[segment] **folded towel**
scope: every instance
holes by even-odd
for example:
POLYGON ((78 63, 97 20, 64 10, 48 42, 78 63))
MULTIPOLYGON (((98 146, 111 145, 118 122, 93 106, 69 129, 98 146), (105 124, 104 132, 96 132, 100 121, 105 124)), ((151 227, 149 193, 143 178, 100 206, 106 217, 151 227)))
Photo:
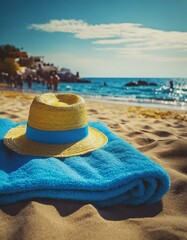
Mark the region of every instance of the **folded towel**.
POLYGON ((19 125, 7 119, 0 119, 0 204, 4 204, 11 203, 26 199, 37 198, 45 198, 62 199, 78 201, 85 203, 90 203, 99 206, 108 206, 120 203, 126 205, 153 204, 161 199, 164 194, 168 191, 170 183, 168 174, 157 164, 141 153, 127 142, 121 139, 109 130, 104 124, 97 122, 90 123, 91 126, 103 132, 108 138, 108 143, 100 149, 84 155, 64 158, 27 156, 20 155, 10 150, 4 145, 2 140, 6 132, 11 128, 19 125))

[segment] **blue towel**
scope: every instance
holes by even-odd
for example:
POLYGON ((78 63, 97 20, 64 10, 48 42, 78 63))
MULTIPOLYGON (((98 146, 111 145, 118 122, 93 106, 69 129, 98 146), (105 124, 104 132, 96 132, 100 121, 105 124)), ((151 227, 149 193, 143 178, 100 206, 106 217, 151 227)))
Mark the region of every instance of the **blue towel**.
POLYGON ((11 128, 19 125, 7 119, 0 119, 0 204, 6 204, 16 202, 22 200, 34 198, 45 198, 62 199, 78 201, 84 203, 90 203, 96 206, 109 206, 117 204, 131 205, 148 204, 153 204, 161 199, 168 190, 170 183, 169 177, 162 167, 157 164, 141 153, 131 145, 114 134, 104 124, 97 122, 90 123, 91 126, 103 132, 108 138, 108 143, 100 149, 84 155, 63 158, 49 157, 37 157, 20 155, 8 149, 3 143, 2 139, 6 132, 11 128))

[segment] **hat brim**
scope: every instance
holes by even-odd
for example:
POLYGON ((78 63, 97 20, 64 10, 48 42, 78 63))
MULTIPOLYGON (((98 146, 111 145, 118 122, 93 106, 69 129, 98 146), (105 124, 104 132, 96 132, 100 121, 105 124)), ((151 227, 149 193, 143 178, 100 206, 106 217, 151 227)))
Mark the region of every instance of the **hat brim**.
POLYGON ((90 127, 88 127, 88 136, 80 141, 68 144, 46 144, 38 142, 35 142, 27 138, 25 132, 26 134, 26 125, 21 125, 8 131, 3 140, 4 143, 7 147, 16 152, 23 155, 39 156, 52 157, 67 157, 81 155, 98 149, 105 145, 108 141, 108 138, 101 132, 94 128, 90 127))

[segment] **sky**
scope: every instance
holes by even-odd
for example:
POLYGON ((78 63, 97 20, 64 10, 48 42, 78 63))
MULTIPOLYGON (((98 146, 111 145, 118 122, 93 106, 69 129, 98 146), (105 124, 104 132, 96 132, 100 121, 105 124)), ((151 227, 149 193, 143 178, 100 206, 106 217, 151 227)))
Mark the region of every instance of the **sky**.
POLYGON ((53 63, 60 68, 62 67, 69 68, 74 73, 79 71, 81 77, 187 77, 187 0, 44 0, 16 0, 12 1, 8 0, 0 0, 0 45, 11 44, 26 51, 32 56, 44 56, 45 62, 53 63))

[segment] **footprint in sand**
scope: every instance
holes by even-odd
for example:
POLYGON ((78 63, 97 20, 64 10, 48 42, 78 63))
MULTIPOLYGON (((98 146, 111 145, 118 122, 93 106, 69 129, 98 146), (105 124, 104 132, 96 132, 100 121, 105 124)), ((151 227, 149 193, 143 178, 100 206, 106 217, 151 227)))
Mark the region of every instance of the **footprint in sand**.
POLYGON ((98 118, 101 120, 108 120, 110 118, 100 117, 98 118))
POLYGON ((113 124, 109 124, 109 127, 114 128, 119 128, 121 126, 119 124, 115 123, 113 124))
POLYGON ((160 137, 167 137, 172 135, 174 135, 169 132, 165 131, 156 131, 152 132, 152 133, 160 137))
POLYGON ((183 132, 185 133, 181 133, 180 136, 185 137, 187 137, 187 132, 183 132))
POLYGON ((187 151, 187 142, 184 142, 186 141, 179 139, 177 139, 170 142, 167 141, 169 140, 163 141, 162 142, 162 148, 159 149, 157 153, 158 156, 162 158, 169 159, 173 159, 177 158, 183 160, 181 159, 185 159, 186 161, 187 151))
POLYGON ((129 121, 122 119, 120 119, 121 123, 124 124, 129 122, 129 121))
POLYGON ((13 119, 19 118, 19 116, 14 114, 7 114, 8 118, 13 119))
POLYGON ((153 128, 148 125, 144 125, 146 126, 141 127, 146 130, 151 130, 153 128))
POLYGON ((2 111, 0 113, 1 115, 5 115, 7 113, 2 111))
POLYGON ((170 124, 166 124, 166 127, 174 127, 170 124))
POLYGON ((136 131, 134 132, 129 133, 125 136, 130 137, 136 137, 138 135, 144 134, 142 132, 136 131))
POLYGON ((175 128, 184 128, 185 126, 185 125, 177 123, 174 124, 176 124, 175 128))
POLYGON ((87 111, 93 113, 98 114, 98 111, 94 109, 90 109, 87 111))
POLYGON ((143 146, 150 144, 154 142, 155 142, 155 140, 150 138, 135 138, 135 142, 140 145, 143 146))
POLYGON ((159 120, 155 120, 153 123, 155 124, 160 123, 162 122, 159 120))
POLYGON ((142 146, 138 148, 141 152, 145 152, 157 147, 158 143, 157 141, 153 140, 152 142, 146 145, 142 146))

